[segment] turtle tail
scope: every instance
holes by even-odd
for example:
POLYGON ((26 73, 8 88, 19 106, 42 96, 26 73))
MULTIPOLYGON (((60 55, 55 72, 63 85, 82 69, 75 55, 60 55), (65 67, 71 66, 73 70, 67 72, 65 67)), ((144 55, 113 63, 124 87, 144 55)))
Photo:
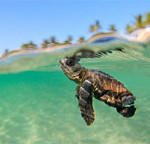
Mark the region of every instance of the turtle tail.
POLYGON ((117 112, 121 114, 123 116, 127 118, 131 117, 135 114, 136 108, 135 109, 134 105, 133 105, 129 107, 118 107, 116 108, 117 112))

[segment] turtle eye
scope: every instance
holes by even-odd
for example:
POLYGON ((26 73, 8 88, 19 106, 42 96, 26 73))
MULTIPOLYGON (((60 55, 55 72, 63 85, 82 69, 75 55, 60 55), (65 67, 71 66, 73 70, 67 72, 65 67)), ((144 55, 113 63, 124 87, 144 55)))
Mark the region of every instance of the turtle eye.
POLYGON ((71 59, 67 60, 66 64, 69 66, 71 66, 75 65, 75 61, 71 59))

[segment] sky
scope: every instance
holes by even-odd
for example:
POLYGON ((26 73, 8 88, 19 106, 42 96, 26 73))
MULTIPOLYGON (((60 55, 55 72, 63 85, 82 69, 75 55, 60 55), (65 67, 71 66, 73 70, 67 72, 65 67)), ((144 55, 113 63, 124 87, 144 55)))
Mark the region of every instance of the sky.
POLYGON ((90 25, 94 24, 96 20, 100 20, 99 21, 102 27, 101 31, 107 31, 110 25, 111 24, 115 24, 120 33, 123 33, 127 24, 134 24, 134 16, 140 14, 145 14, 146 12, 150 12, 150 1, 148 0, 103 0, 58 0, 42 1, 38 0, 38 1, 33 0, 19 1, 10 0, 2 1, 0 0, 0 54, 2 54, 6 48, 7 49, 12 50, 19 49, 22 44, 32 41, 40 47, 41 42, 46 39, 50 39, 51 36, 55 36, 58 41, 63 42, 70 35, 72 35, 75 42, 81 36, 88 37, 89 33, 89 29, 90 25))

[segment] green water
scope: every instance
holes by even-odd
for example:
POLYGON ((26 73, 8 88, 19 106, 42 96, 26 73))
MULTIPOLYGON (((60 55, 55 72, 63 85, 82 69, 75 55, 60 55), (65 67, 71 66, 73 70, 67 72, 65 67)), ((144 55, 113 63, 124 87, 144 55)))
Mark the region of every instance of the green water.
POLYGON ((1 72, 0 77, 0 144, 150 144, 150 100, 149 102, 150 95, 149 93, 150 89, 150 62, 148 53, 149 49, 144 49, 140 46, 141 49, 136 49, 133 51, 131 46, 127 51, 131 51, 131 53, 126 52, 125 54, 115 53, 96 59, 87 59, 81 60, 81 64, 90 69, 98 69, 106 72, 125 84, 126 86, 137 98, 135 103, 137 110, 134 117, 127 119, 118 114, 115 109, 108 106, 101 102, 94 99, 94 107, 96 114, 96 120, 91 126, 87 126, 81 117, 78 107, 78 102, 75 96, 75 90, 76 84, 66 78, 66 77, 61 70, 58 63, 58 59, 72 52, 67 52, 52 54, 40 54, 36 56, 26 57, 7 63, 3 63, 0 68, 1 72))

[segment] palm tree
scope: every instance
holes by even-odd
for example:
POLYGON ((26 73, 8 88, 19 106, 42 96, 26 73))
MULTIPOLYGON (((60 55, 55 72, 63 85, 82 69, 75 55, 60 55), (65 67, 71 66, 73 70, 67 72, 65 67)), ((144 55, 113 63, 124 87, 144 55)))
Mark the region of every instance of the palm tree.
POLYGON ((65 44, 71 44, 71 42, 73 39, 73 37, 72 36, 68 36, 67 40, 64 41, 65 44))
POLYGON ((139 16, 135 16, 136 22, 135 23, 136 29, 144 27, 143 26, 143 16, 141 15, 137 15, 139 16))
POLYGON ((57 42, 56 43, 56 38, 53 36, 51 36, 50 41, 50 43, 56 44, 57 42))
POLYGON ((94 25, 91 25, 90 28, 90 32, 95 32, 96 30, 94 25))
POLYGON ((100 28, 101 27, 99 21, 97 20, 96 19, 95 26, 96 31, 98 31, 100 28))
POLYGON ((146 25, 149 25, 150 23, 150 12, 147 12, 146 17, 146 25))
POLYGON ((71 42, 73 39, 74 38, 70 35, 69 37, 68 35, 68 40, 71 44, 71 42))
POLYGON ((42 44, 42 47, 43 49, 48 48, 49 42, 48 40, 44 40, 42 44))
POLYGON ((79 38, 78 41, 78 42, 82 44, 83 42, 84 44, 85 38, 83 36, 79 38))
POLYGON ((91 25, 90 28, 90 32, 94 32, 99 30, 101 26, 100 25, 100 24, 98 20, 96 20, 95 23, 95 25, 91 25))
POLYGON ((116 32, 117 30, 114 24, 110 25, 109 31, 110 30, 112 32, 116 32))
POLYGON ((9 50, 7 49, 5 49, 4 53, 7 54, 9 53, 9 50))
POLYGON ((22 44, 21 48, 25 50, 30 49, 28 50, 33 49, 37 49, 36 43, 35 45, 32 41, 28 42, 30 43, 22 44))
POLYGON ((9 51, 10 50, 6 49, 5 50, 3 54, 3 56, 4 56, 8 55, 9 51))
POLYGON ((133 28, 128 24, 127 23, 126 29, 127 33, 131 33, 133 30, 133 28))
POLYGON ((34 44, 31 40, 28 44, 28 48, 31 49, 36 49, 37 48, 36 44, 34 44))
POLYGON ((22 44, 21 47, 23 49, 27 49, 28 48, 28 44, 22 44))

